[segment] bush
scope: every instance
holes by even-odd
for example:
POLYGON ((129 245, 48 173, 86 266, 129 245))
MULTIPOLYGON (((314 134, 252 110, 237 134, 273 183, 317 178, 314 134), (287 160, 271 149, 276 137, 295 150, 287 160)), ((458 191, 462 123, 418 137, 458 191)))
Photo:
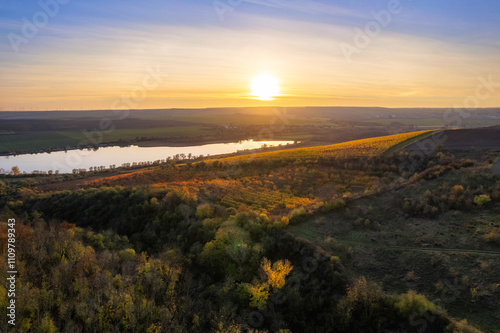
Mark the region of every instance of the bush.
POLYGON ((480 207, 492 201, 489 195, 482 194, 484 195, 475 196, 474 199, 474 203, 480 207))
POLYGON ((435 313, 439 308, 439 307, 427 299, 424 295, 418 294, 415 291, 411 290, 409 292, 398 296, 395 303, 395 307, 405 316, 409 316, 417 314, 423 314, 429 311, 435 313))
POLYGON ((289 216, 290 216, 289 219, 291 222, 297 222, 301 220, 306 215, 306 211, 304 207, 302 206, 303 207, 293 209, 290 213, 289 216))
POLYGON ((494 230, 484 236, 485 241, 489 243, 496 243, 500 244, 500 230, 494 230))
POLYGON ((469 325, 466 319, 459 321, 452 321, 452 322, 447 328, 447 332, 462 333, 480 333, 481 331, 469 325))
POLYGON ((325 206, 325 209, 327 212, 332 211, 340 210, 346 207, 347 205, 345 201, 346 200, 340 199, 327 203, 325 206))

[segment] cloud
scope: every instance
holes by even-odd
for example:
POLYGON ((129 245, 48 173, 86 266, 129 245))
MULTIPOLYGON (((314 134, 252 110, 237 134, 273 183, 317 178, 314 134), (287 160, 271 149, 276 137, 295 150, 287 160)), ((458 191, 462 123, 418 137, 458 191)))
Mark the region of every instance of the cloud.
POLYGON ((363 15, 356 11, 351 10, 341 7, 323 3, 317 1, 293 0, 245 0, 245 2, 252 3, 258 5, 289 10, 311 14, 319 15, 335 15, 351 17, 368 17, 365 15, 363 15))

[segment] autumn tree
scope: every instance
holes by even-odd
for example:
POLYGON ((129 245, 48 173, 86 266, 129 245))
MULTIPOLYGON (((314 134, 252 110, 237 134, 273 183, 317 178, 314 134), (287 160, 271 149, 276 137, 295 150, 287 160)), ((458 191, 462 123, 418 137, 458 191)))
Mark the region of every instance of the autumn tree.
POLYGON ((277 260, 272 266, 270 260, 264 257, 261 267, 267 276, 267 283, 271 286, 278 289, 282 288, 285 284, 285 277, 292 271, 293 267, 289 260, 277 260))
POLYGON ((349 286, 347 290, 347 295, 339 302, 339 307, 345 319, 350 320, 354 313, 357 313, 362 316, 366 320, 372 318, 374 312, 377 307, 384 296, 382 289, 376 282, 368 281, 365 277, 361 277, 349 286))
POLYGON ((15 176, 19 175, 21 173, 19 167, 17 166, 13 166, 11 170, 11 174, 15 176))

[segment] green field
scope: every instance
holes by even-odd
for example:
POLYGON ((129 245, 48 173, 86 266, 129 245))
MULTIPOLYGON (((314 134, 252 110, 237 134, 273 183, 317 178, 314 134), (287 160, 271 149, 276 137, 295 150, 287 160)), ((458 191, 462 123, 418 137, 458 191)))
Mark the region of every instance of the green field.
POLYGON ((240 114, 226 115, 221 115, 213 114, 215 115, 198 116, 176 116, 165 118, 150 118, 153 119, 167 119, 190 122, 222 125, 227 124, 234 124, 245 125, 249 124, 260 125, 272 125, 276 126, 287 125, 334 125, 334 122, 330 118, 314 117, 307 117, 283 114, 257 115, 240 114))
POLYGON ((132 141, 139 138, 158 139, 185 137, 195 137, 209 135, 211 134, 210 129, 194 126, 184 126, 180 127, 174 127, 138 129, 118 129, 111 131, 102 132, 98 131, 91 131, 87 132, 90 138, 84 134, 81 130, 72 130, 43 132, 7 134, 3 136, 0 142, 0 151, 12 151, 16 152, 23 151, 33 151, 44 150, 57 147, 72 147, 76 146, 80 143, 90 142, 91 140, 95 140, 100 143, 107 143, 127 141, 132 141))

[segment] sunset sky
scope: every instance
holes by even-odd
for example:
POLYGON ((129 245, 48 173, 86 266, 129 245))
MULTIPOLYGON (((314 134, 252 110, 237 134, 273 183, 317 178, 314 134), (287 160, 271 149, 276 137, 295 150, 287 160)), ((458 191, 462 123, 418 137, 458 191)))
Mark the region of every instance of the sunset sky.
POLYGON ((475 95, 481 77, 499 82, 488 98, 481 99, 480 107, 500 106, 500 2, 488 0, 429 0, 397 1, 353 0, 319 1, 293 0, 165 0, 159 1, 117 0, 53 0, 29 1, 0 0, 0 110, 14 110, 208 107, 273 105, 300 106, 327 105, 405 107, 447 107, 463 104, 466 97, 475 95), (260 100, 251 95, 252 81, 260 75, 269 75, 279 80, 280 94, 269 100, 260 100), (370 36, 358 34, 367 28, 370 36), (374 12, 378 13, 380 23, 376 23, 374 12))

